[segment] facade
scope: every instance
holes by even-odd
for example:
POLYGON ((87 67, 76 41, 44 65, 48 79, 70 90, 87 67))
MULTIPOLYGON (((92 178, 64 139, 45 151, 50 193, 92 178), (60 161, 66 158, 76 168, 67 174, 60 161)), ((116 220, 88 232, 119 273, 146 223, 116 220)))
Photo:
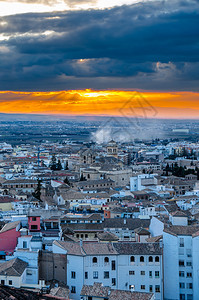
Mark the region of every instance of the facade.
POLYGON ((117 158, 118 156, 118 147, 117 143, 113 140, 111 140, 107 145, 107 156, 112 156, 117 158))
POLYGON ((17 179, 13 180, 8 180, 3 183, 2 182, 2 187, 4 190, 8 190, 12 189, 17 190, 15 191, 22 190, 24 192, 30 193, 34 192, 34 191, 37 186, 37 181, 32 179, 17 179))
POLYGON ((198 253, 199 245, 199 226, 171 226, 164 229, 163 235, 164 251, 164 280, 165 300, 198 300, 199 288, 198 274, 199 266, 199 257, 198 253))
POLYGON ((11 252, 13 252, 17 244, 18 238, 21 234, 20 233, 20 221, 14 221, 16 222, 11 222, 4 225, 2 229, 0 231, 0 251, 4 251, 8 253, 11 252))
POLYGON ((33 213, 34 214, 29 215, 28 218, 28 222, 29 230, 32 231, 39 231, 40 229, 40 216, 37 215, 33 213))
POLYGON ((15 258, 13 259, 0 264, 0 281, 1 285, 6 285, 14 287, 19 288, 25 283, 26 271, 27 266, 28 264, 22 260, 18 258, 15 258))
POLYGON ((145 185, 153 185, 157 184, 157 179, 154 177, 158 175, 156 174, 141 174, 130 178, 130 189, 132 192, 136 191, 140 191, 146 188, 145 185))
POLYGON ((163 299, 162 272, 162 249, 159 243, 123 243, 119 242, 113 243, 102 243, 82 242, 78 243, 72 242, 55 241, 53 244, 53 253, 64 254, 67 256, 67 284, 71 292, 71 298, 75 300, 79 300, 83 285, 94 285, 95 281, 101 283, 105 286, 113 287, 111 289, 132 290, 138 292, 154 292, 157 300, 163 299))

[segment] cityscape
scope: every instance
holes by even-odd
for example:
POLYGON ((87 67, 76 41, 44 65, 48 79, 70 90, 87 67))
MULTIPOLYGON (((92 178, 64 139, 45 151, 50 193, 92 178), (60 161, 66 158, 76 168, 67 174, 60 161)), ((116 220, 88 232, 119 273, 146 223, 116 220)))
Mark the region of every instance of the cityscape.
POLYGON ((199 300, 199 70, 199 0, 0 0, 0 300, 199 300))

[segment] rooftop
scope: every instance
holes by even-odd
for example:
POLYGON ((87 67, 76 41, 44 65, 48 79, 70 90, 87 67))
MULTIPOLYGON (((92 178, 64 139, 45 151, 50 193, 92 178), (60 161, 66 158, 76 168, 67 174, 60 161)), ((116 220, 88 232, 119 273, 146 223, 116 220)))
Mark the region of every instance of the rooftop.
POLYGON ((14 258, 14 259, 7 261, 1 264, 0 265, 0 275, 17 276, 21 276, 28 265, 28 263, 27 263, 22 260, 18 258, 14 258))

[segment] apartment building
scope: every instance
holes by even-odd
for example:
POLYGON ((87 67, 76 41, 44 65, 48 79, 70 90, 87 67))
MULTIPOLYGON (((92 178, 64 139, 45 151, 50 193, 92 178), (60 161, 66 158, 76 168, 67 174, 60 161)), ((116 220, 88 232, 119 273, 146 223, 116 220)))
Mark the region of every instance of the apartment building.
POLYGON ((67 284, 71 292, 71 298, 75 300, 79 300, 83 285, 94 285, 95 281, 101 283, 105 286, 113 287, 111 289, 132 290, 138 292, 150 292, 155 294, 155 299, 159 300, 163 300, 163 289, 162 280, 163 276, 162 259, 162 249, 160 243, 150 243, 122 242, 110 243, 88 242, 77 242, 55 241, 53 243, 53 253, 62 254, 67 256, 67 284))

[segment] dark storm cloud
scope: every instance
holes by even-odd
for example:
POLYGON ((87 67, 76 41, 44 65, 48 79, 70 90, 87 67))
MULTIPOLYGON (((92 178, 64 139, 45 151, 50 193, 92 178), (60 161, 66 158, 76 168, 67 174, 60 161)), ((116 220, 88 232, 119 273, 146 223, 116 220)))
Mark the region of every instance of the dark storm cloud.
POLYGON ((94 88, 98 89, 109 88, 132 89, 136 88, 143 89, 198 90, 199 38, 199 1, 155 1, 103 10, 75 11, 56 13, 42 13, 26 14, 4 17, 0 19, 0 33, 9 39, 0 43, 0 61, 1 65, 0 74, 1 90, 10 89, 20 90, 43 89, 70 89, 94 88))

